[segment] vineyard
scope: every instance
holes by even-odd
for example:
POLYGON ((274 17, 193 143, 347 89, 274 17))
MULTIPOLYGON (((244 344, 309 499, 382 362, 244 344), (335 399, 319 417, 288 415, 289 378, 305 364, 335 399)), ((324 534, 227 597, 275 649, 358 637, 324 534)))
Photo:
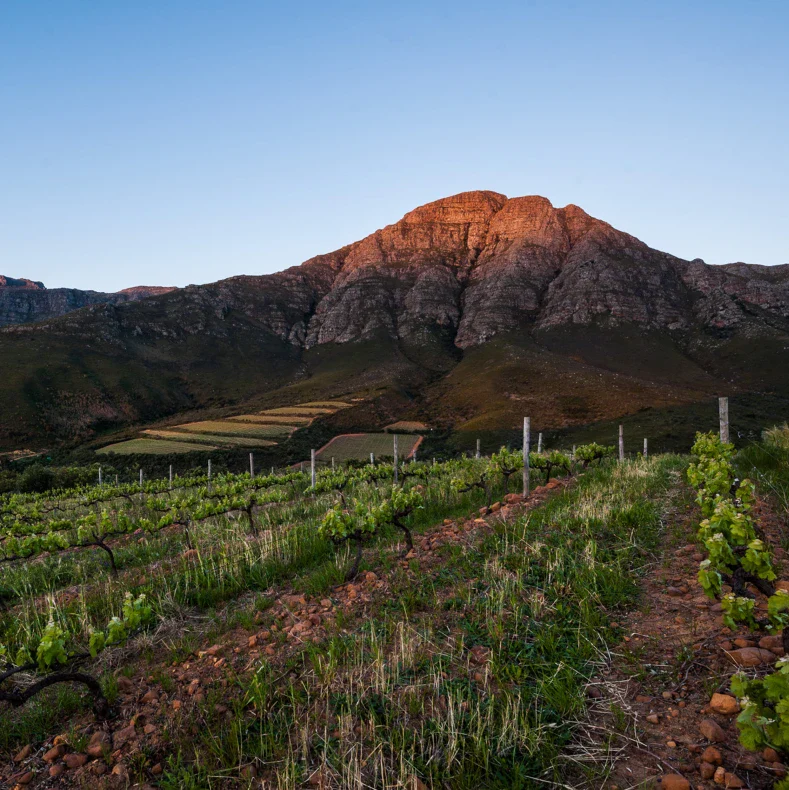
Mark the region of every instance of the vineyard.
MULTIPOLYGON (((489 457, 407 461, 420 437, 398 436, 400 462, 393 468, 392 434, 340 437, 323 450, 315 479, 294 467, 265 474, 200 474, 121 485, 107 483, 38 494, 0 496, 0 716, 0 749, 6 757, 0 780, 13 787, 154 785, 166 788, 243 787, 600 787, 618 762, 602 756, 627 729, 627 709, 609 699, 600 661, 613 662, 606 672, 628 672, 628 660, 611 657, 637 655, 624 624, 665 545, 670 527, 698 520, 697 563, 699 592, 719 601, 720 618, 733 641, 743 629, 774 640, 774 660, 715 681, 737 706, 728 737, 755 751, 775 750, 774 766, 789 743, 783 723, 786 669, 776 658, 789 612, 789 586, 778 581, 780 563, 756 517, 760 497, 780 493, 788 451, 778 431, 756 449, 739 453, 712 434, 700 434, 690 456, 614 457, 616 448, 597 445, 529 453, 530 495, 522 496, 523 453, 504 447, 489 457), (587 726, 595 705, 612 733, 603 747, 587 726), (375 463, 344 464, 373 452, 375 463), (738 471, 747 464, 755 485, 738 471)), ((677 651, 686 690, 695 673, 708 699, 707 671, 677 651)), ((685 771, 670 772, 672 753, 661 766, 665 787, 682 787, 685 771)), ((733 764, 720 774, 725 786, 738 787, 733 764)))

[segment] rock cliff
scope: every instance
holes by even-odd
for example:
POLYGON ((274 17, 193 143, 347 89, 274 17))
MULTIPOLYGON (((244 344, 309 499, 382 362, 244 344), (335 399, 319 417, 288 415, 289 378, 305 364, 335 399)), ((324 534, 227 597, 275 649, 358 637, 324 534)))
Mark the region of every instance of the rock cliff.
POLYGON ((0 327, 16 324, 34 322, 56 318, 89 305, 102 304, 119 304, 169 292, 175 289, 164 287, 137 286, 115 293, 105 293, 66 288, 47 289, 43 283, 29 280, 12 278, 0 275, 0 327))

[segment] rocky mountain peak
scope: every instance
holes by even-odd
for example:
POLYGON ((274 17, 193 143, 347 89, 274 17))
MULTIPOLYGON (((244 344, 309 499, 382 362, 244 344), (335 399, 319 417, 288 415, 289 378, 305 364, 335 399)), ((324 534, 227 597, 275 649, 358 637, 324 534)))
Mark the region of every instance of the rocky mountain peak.
POLYGON ((13 278, 2 275, 0 275, 0 288, 14 288, 36 290, 45 290, 45 286, 42 282, 34 281, 24 278, 13 278))

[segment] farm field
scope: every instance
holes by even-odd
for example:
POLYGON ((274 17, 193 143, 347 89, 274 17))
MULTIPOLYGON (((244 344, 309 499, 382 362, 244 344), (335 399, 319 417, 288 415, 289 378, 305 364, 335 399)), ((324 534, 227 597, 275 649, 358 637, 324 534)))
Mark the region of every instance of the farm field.
MULTIPOLYGON (((245 436, 233 436, 205 433, 190 433, 187 441, 212 445, 219 447, 231 447, 235 446, 248 447, 258 447, 273 446, 275 442, 262 439, 252 439, 245 436)), ((184 433, 177 431, 171 431, 145 430, 142 434, 157 439, 171 439, 177 441, 183 441, 184 433)))
MULTIPOLYGON (((333 439, 316 453, 316 459, 322 463, 330 463, 333 456, 336 463, 343 463, 350 460, 361 461, 369 460, 371 452, 376 457, 393 457, 393 434, 381 433, 365 433, 363 434, 346 434, 338 436, 333 439)), ((420 437, 409 435, 398 434, 398 452, 401 458, 409 458, 419 443, 420 437)))
POLYGON ((328 402, 324 404, 303 404, 290 407, 279 407, 252 414, 235 415, 221 420, 208 420, 185 423, 160 429, 144 429, 139 438, 111 444, 97 451, 103 454, 115 453, 120 455, 185 453, 208 449, 253 448, 270 447, 289 437, 296 431, 311 424, 315 419, 331 414, 350 405, 343 402, 328 402))
MULTIPOLYGON (((0 783, 33 773, 32 788, 49 786, 51 765, 60 770, 59 787, 79 787, 102 775, 164 788, 232 788, 256 783, 277 789, 316 786, 316 774, 327 778, 326 787, 603 787, 620 757, 590 762, 576 759, 629 732, 628 710, 612 707, 606 689, 610 661, 617 683, 639 683, 664 707, 687 698, 678 718, 663 714, 649 753, 661 756, 645 778, 688 763, 684 744, 699 741, 697 712, 709 701, 709 687, 727 689, 732 666, 711 683, 708 660, 687 663, 698 636, 688 629, 688 645, 655 641, 652 674, 638 675, 642 634, 680 628, 673 567, 692 558, 683 529, 703 518, 688 476, 689 456, 658 455, 615 462, 611 447, 578 446, 575 461, 558 451, 529 455, 533 489, 527 501, 519 496, 521 453, 504 449, 490 457, 401 464, 397 488, 391 463, 319 470, 314 488, 307 473, 200 475, 128 485, 91 486, 53 493, 0 496, 0 663, 25 670, 0 680, 0 783), (639 623, 644 616, 669 618, 646 633, 639 623), (7 702, 31 690, 32 695, 13 708, 7 702), (63 680, 35 691, 37 682, 63 680), (660 696, 670 686, 677 698, 660 696), (665 746, 673 736, 682 747, 665 746)), ((700 445, 691 467, 708 475, 700 489, 708 494, 724 470, 764 479, 771 492, 789 492, 789 440, 778 430, 772 444, 744 450, 732 461, 711 439, 700 445)), ((727 732, 726 759, 745 761, 733 719, 717 718, 727 732)), ((746 775, 750 788, 768 788, 758 771, 746 775)), ((705 651, 717 637, 719 625, 698 649, 705 651)), ((622 746, 620 759, 645 759, 622 746)), ((776 527, 765 521, 766 537, 773 540, 776 527)))
MULTIPOLYGON (((184 434, 209 434, 255 438, 265 438, 268 426, 255 423, 246 423, 230 421, 199 421, 201 422, 190 423, 174 426, 172 430, 184 434)), ((295 426, 286 426, 294 430, 295 426)))
POLYGON ((120 455, 133 454, 160 454, 164 455, 176 453, 185 453, 199 451, 203 452, 207 449, 217 449, 212 445, 190 441, 176 441, 152 438, 137 438, 106 446, 96 451, 100 454, 116 454, 120 455))

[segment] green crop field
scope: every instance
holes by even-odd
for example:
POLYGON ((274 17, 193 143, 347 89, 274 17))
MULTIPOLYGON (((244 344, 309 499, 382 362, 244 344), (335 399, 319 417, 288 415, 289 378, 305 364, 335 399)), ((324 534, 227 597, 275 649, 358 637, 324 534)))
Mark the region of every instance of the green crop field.
MULTIPOLYGON (((283 427, 277 424, 270 425, 251 423, 244 423, 236 421, 203 421, 173 426, 171 430, 188 434, 213 434, 223 436, 241 436, 249 438, 271 438, 271 429, 277 429, 283 427)), ((284 426, 290 428, 294 426, 284 426)))
POLYGON ((162 455, 200 451, 205 451, 209 449, 218 449, 214 446, 186 441, 173 441, 164 439, 146 438, 137 438, 107 446, 98 450, 98 454, 107 454, 114 453, 120 455, 143 454, 162 455))
MULTIPOLYGON (((187 438, 190 442, 225 447, 259 447, 274 446, 276 442, 269 440, 257 438, 251 438, 244 436, 229 436, 217 434, 190 433, 187 438)), ((147 430, 142 433, 151 438, 162 440, 182 441, 185 434, 177 431, 157 430, 147 430)))
POLYGON ((278 414, 268 411, 264 411, 258 416, 262 417, 264 422, 273 423, 288 424, 302 426, 309 424, 314 418, 314 416, 302 416, 278 414))
MULTIPOLYGON (((370 453, 374 454, 376 458, 393 455, 393 440, 394 434, 378 433, 366 433, 364 434, 348 434, 337 436, 316 454, 316 458, 322 463, 330 463, 332 456, 337 464, 350 460, 369 460, 370 453)), ((420 440, 419 436, 398 434, 398 453, 401 458, 408 458, 420 440)))

